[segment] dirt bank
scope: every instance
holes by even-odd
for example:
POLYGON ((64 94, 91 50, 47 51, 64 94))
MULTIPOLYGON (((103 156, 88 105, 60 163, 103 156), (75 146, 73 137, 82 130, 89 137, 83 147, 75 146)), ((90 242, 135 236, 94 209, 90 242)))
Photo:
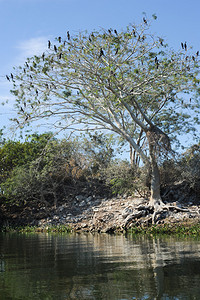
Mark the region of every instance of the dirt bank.
MULTIPOLYGON (((27 207, 17 213, 13 207, 13 213, 12 211, 4 213, 4 217, 2 222, 3 226, 17 226, 26 225, 37 226, 42 229, 51 226, 64 225, 68 225, 74 230, 105 232, 123 231, 135 226, 150 226, 152 222, 152 211, 147 209, 149 199, 133 197, 120 197, 104 198, 98 197, 77 195, 71 202, 64 203, 56 208, 44 208, 46 207, 34 208, 27 207)), ((187 222, 198 223, 200 222, 200 204, 181 199, 183 200, 170 203, 170 207, 174 205, 175 209, 167 209, 158 214, 155 221, 156 224, 179 223, 183 223, 187 222)))

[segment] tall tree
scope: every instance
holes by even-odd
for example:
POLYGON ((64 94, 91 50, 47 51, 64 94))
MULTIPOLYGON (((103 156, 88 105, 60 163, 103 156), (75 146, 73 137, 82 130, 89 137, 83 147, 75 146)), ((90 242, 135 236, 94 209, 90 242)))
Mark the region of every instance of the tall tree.
POLYGON ((177 134, 194 130, 194 122, 199 123, 199 102, 198 95, 200 90, 199 85, 199 53, 192 53, 186 43, 180 43, 180 50, 175 51, 168 47, 163 39, 150 33, 150 22, 145 18, 140 25, 129 25, 124 31, 118 32, 114 29, 95 31, 91 33, 81 32, 73 36, 68 31, 65 38, 59 37, 54 43, 48 42, 47 51, 40 56, 29 58, 22 67, 15 69, 13 77, 14 87, 12 91, 16 97, 16 106, 18 110, 19 118, 15 120, 21 125, 34 121, 51 118, 52 126, 58 129, 71 129, 81 130, 104 129, 112 131, 127 141, 150 170, 152 179, 150 204, 156 210, 163 205, 160 195, 160 183, 158 163, 160 155, 171 151, 170 138, 175 138, 177 134))

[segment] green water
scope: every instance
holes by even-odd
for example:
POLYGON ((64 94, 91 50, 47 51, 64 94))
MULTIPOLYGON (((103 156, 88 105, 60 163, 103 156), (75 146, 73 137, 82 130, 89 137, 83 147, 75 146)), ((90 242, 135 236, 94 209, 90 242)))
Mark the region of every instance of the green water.
POLYGON ((173 237, 163 238, 154 238, 110 235, 74 234, 57 235, 41 233, 37 234, 0 234, 0 300, 15 299, 46 299, 106 299, 110 300, 143 299, 200 299, 200 242, 193 239, 178 239, 173 237))

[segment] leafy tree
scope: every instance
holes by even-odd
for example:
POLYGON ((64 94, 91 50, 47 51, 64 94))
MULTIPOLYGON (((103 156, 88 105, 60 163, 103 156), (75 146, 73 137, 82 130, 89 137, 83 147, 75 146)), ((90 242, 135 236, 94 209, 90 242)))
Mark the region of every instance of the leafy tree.
POLYGON ((181 43, 181 48, 176 51, 170 48, 163 39, 150 33, 150 21, 144 19, 141 24, 128 26, 124 31, 118 32, 113 29, 96 31, 90 33, 80 32, 72 37, 68 31, 65 38, 58 37, 54 43, 48 42, 48 50, 40 56, 35 56, 26 60, 25 65, 18 68, 10 75, 14 83, 12 92, 16 97, 16 106, 18 110, 19 118, 14 120, 21 126, 33 121, 51 119, 52 124, 56 129, 87 130, 110 130, 128 142, 142 160, 146 167, 151 169, 151 194, 150 205, 157 209, 163 206, 160 194, 159 161, 162 155, 167 154, 171 151, 171 140, 176 138, 181 133, 195 132, 195 124, 199 123, 199 56, 199 52, 193 53, 186 43, 181 43))
POLYGON ((7 177, 8 178, 13 169, 18 166, 26 165, 41 155, 42 151, 48 142, 52 135, 51 133, 46 133, 41 135, 35 134, 31 135, 25 142, 15 141, 10 140, 6 141, 4 140, 0 148, 0 183, 4 181, 7 177))
POLYGON ((108 137, 108 136, 101 134, 103 133, 93 132, 95 133, 90 133, 82 139, 80 143, 79 144, 79 152, 84 156, 86 161, 87 167, 93 176, 101 176, 101 170, 107 168, 114 156, 114 151, 112 147, 114 142, 112 136, 108 137))

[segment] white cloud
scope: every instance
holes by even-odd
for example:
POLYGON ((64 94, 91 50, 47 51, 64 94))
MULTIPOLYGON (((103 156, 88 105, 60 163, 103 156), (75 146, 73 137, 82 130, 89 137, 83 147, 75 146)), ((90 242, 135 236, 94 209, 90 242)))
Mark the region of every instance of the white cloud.
POLYGON ((25 61, 27 57, 31 57, 34 55, 41 55, 46 49, 47 51, 47 43, 49 38, 45 36, 41 36, 43 37, 30 38, 29 40, 22 41, 19 43, 17 47, 20 51, 19 60, 24 62, 25 61))

